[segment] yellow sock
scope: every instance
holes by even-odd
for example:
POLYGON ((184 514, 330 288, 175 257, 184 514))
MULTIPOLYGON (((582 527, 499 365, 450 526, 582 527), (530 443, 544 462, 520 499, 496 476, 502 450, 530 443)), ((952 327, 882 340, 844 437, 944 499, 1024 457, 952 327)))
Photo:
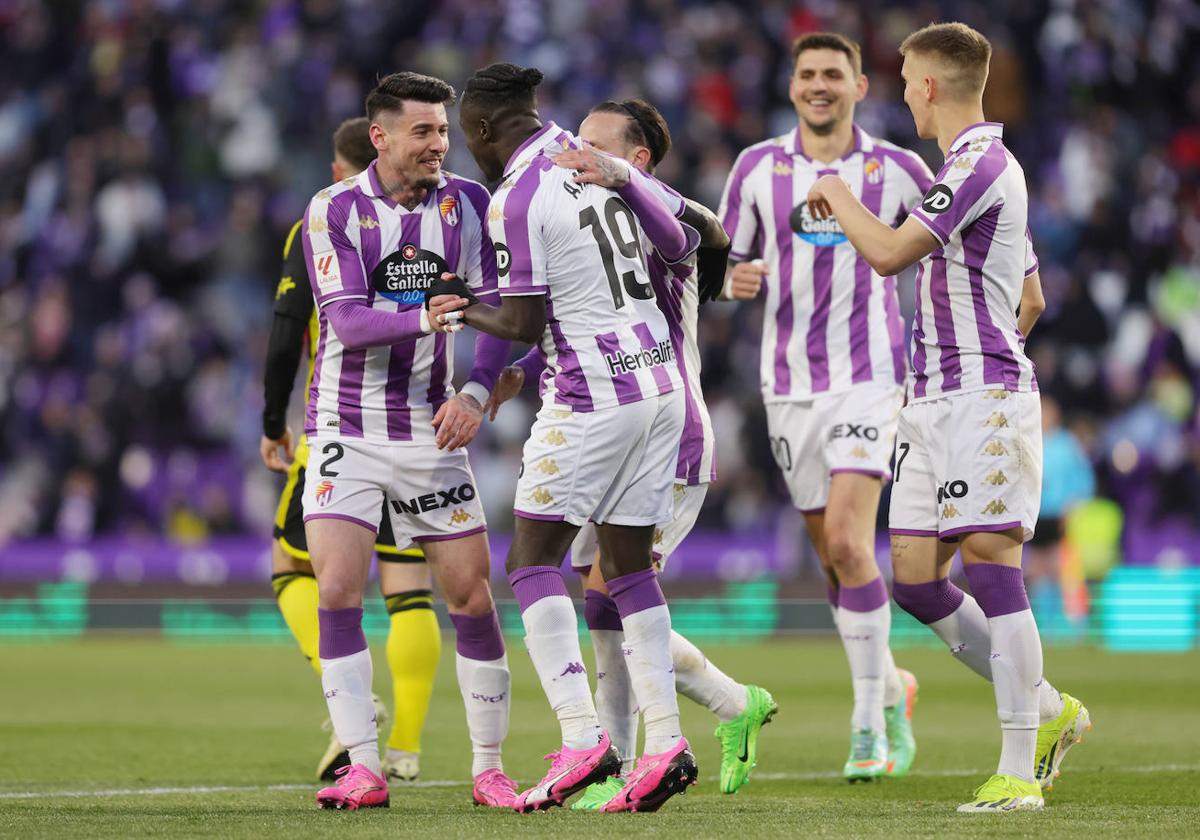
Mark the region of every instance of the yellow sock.
POLYGON ((390 619, 390 628, 386 648, 386 654, 393 681, 394 722, 386 748, 414 753, 420 753, 420 739, 430 702, 434 680, 441 652, 441 635, 432 606, 432 592, 428 590, 414 590, 385 596, 390 619))
POLYGON ((297 572, 286 572, 273 575, 271 580, 281 614, 304 655, 319 676, 321 672, 319 654, 318 587, 315 577, 311 573, 297 572))

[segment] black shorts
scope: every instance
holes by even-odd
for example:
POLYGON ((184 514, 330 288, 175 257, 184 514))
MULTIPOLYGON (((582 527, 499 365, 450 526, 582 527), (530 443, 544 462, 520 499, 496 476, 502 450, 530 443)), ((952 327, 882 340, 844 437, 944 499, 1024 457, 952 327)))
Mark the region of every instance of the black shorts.
MULTIPOLYGON (((289 469, 286 482, 277 509, 274 527, 274 538, 287 554, 297 559, 308 561, 309 556, 304 526, 302 500, 308 453, 307 440, 302 436, 296 449, 294 461, 289 469)), ((375 550, 381 561, 404 563, 421 563, 426 561, 421 548, 415 545, 402 549, 397 548, 385 502, 380 514, 380 522, 375 545, 375 550)))

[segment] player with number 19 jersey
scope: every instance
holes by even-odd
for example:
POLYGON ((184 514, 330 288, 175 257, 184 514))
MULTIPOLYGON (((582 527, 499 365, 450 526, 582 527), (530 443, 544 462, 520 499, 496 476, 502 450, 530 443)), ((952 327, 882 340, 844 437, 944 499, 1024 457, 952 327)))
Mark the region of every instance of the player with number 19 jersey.
POLYGON ((579 146, 574 136, 549 122, 516 150, 488 211, 489 233, 496 246, 500 296, 545 295, 547 323, 538 347, 547 367, 538 386, 544 402, 527 444, 515 505, 516 515, 566 521, 579 526, 591 519, 622 525, 651 525, 668 519, 683 411, 680 399, 665 399, 683 388, 667 321, 653 298, 638 221, 629 206, 612 190, 574 183, 571 171, 553 165, 554 153, 579 146), (656 417, 666 411, 675 417, 670 423, 656 417), (656 441, 641 439, 653 427, 656 441), (617 421, 611 409, 626 409, 617 421))

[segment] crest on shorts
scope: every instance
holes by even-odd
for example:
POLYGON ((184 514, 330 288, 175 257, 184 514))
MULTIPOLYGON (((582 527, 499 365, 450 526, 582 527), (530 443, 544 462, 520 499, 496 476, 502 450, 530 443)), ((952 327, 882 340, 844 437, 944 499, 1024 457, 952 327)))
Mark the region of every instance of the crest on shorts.
POLYGON ((998 515, 1006 513, 1008 510, 1002 499, 994 499, 983 508, 983 514, 998 515))
POLYGON ((327 479, 317 485, 315 497, 318 505, 324 507, 331 501, 334 489, 333 483, 327 479))
POLYGON ((457 200, 453 195, 448 195, 439 202, 439 210, 443 218, 448 225, 452 227, 457 225, 459 220, 459 209, 457 200))
POLYGON ((876 185, 882 182, 884 175, 883 166, 877 157, 872 157, 867 159, 864 165, 864 177, 868 184, 876 185))

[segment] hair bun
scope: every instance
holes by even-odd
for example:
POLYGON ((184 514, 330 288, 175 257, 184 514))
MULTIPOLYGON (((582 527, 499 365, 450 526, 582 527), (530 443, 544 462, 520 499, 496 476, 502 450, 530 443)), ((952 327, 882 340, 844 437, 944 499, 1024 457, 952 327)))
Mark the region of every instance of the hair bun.
POLYGON ((522 82, 531 89, 537 87, 544 78, 544 74, 539 70, 535 68, 527 68, 522 70, 519 77, 522 82))

